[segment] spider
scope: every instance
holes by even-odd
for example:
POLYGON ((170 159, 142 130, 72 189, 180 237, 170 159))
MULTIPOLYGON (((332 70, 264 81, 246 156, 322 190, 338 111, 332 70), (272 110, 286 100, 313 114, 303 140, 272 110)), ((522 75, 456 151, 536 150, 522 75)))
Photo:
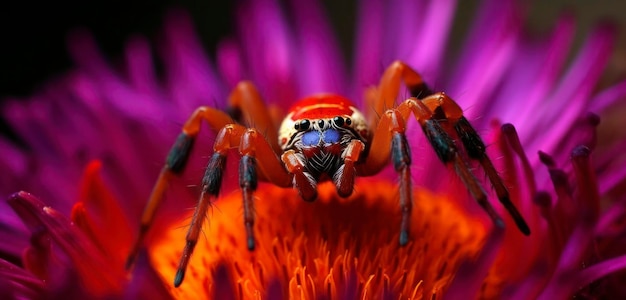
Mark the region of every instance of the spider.
POLYGON ((255 249, 253 200, 258 180, 266 181, 281 187, 294 187, 304 201, 314 201, 317 196, 317 183, 329 180, 333 182, 340 197, 348 197, 353 192, 355 177, 373 175, 379 172, 391 161, 399 177, 399 200, 401 211, 399 244, 403 246, 409 242, 409 220, 412 208, 411 153, 406 137, 405 122, 413 115, 417 120, 439 159, 454 170, 473 197, 486 212, 496 227, 504 227, 504 222, 491 205, 483 188, 470 169, 468 159, 478 161, 492 185, 499 200, 511 215, 520 231, 527 236, 531 230, 510 199, 506 188, 486 153, 483 141, 464 116, 458 104, 443 92, 432 93, 417 72, 401 61, 395 61, 384 71, 378 87, 378 94, 373 104, 374 114, 369 123, 350 101, 338 95, 320 94, 308 97, 295 103, 276 131, 273 121, 258 92, 251 82, 242 82, 236 86, 229 98, 232 114, 206 106, 197 108, 184 125, 180 134, 171 149, 152 191, 141 218, 140 232, 126 263, 127 269, 132 265, 152 222, 170 179, 183 171, 203 120, 217 133, 211 157, 202 180, 202 190, 186 238, 186 242, 173 284, 177 288, 183 281, 187 265, 196 245, 202 225, 212 201, 218 197, 228 152, 236 147, 241 157, 239 168, 239 180, 242 196, 247 248, 251 251, 255 249), (396 106, 395 100, 403 82, 412 96, 396 106), (464 147, 466 155, 460 152, 458 147, 464 147), (265 129, 263 135, 258 129, 265 129), (243 118, 243 123, 235 122, 243 118))

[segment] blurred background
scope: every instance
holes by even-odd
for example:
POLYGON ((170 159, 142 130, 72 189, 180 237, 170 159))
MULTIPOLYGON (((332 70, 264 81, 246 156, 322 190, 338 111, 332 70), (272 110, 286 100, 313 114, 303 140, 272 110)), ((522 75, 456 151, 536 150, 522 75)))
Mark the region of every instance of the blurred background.
MULTIPOLYGON (((120 58, 126 39, 133 34, 145 35, 154 40, 158 35, 165 12, 172 7, 184 8, 192 15, 198 32, 208 53, 213 53, 215 43, 222 37, 233 32, 231 17, 238 1, 161 0, 132 2, 109 0, 36 2, 10 0, 0 3, 0 97, 29 95, 40 85, 48 79, 71 68, 72 64, 68 56, 65 43, 67 33, 76 28, 86 28, 93 33, 102 49, 110 59, 120 58)), ((528 26, 531 32, 543 32, 552 26, 555 18, 565 11, 569 11, 577 18, 580 30, 578 45, 592 25, 601 20, 610 20, 622 28, 618 43, 619 55, 615 55, 607 73, 608 82, 626 73, 626 1, 605 0, 597 1, 571 0, 535 1, 529 4, 528 26)), ((343 47, 346 57, 350 53, 357 0, 337 1, 323 0, 343 47)), ((477 1, 459 1, 458 25, 468 22, 477 1)), ((453 35, 462 35, 464 26, 454 26, 453 35)))

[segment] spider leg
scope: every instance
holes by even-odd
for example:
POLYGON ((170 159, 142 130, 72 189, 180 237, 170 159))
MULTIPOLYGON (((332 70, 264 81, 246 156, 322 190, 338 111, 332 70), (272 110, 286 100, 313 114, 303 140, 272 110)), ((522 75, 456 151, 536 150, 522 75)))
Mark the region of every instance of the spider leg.
POLYGON ((227 154, 230 149, 238 148, 241 156, 239 171, 239 183, 242 190, 242 197, 244 212, 244 222, 246 229, 246 242, 249 250, 253 250, 256 246, 253 232, 254 218, 253 200, 258 180, 257 174, 263 174, 270 182, 283 187, 291 187, 291 176, 286 171, 270 145, 260 133, 255 129, 236 124, 228 124, 218 134, 214 146, 214 154, 210 160, 203 178, 201 196, 192 218, 191 224, 186 237, 186 244, 184 248, 174 281, 174 286, 179 287, 183 280, 188 263, 197 243, 201 229, 211 203, 218 196, 226 161, 227 154))
POLYGON ((249 81, 242 81, 235 88, 229 98, 229 103, 231 107, 231 115, 238 116, 240 115, 243 122, 248 128, 255 128, 263 133, 267 141, 272 147, 275 153, 283 152, 278 143, 278 131, 274 121, 254 84, 249 81))
POLYGON ((163 196, 173 176, 178 175, 182 172, 186 164, 192 149, 202 121, 206 121, 211 127, 219 129, 229 123, 232 123, 232 119, 223 112, 213 108, 203 106, 196 109, 184 125, 181 132, 167 155, 166 161, 159 174, 148 200, 141 217, 140 226, 138 236, 135 240, 127 259, 125 267, 129 269, 133 264, 149 229, 154 220, 155 214, 163 199, 163 196))
POLYGON ((390 156, 400 177, 400 203, 402 211, 402 221, 400 237, 400 244, 408 240, 408 219, 411 207, 410 162, 410 153, 403 128, 394 131, 393 119, 408 120, 410 113, 414 115, 441 161, 454 170, 472 195, 488 214, 496 226, 503 226, 504 222, 488 201, 484 190, 457 149, 453 136, 458 136, 470 159, 477 160, 484 170, 496 192, 499 200, 511 215, 520 231, 526 235, 530 234, 530 229, 519 212, 510 199, 509 193, 486 153, 483 141, 464 116, 462 110, 453 100, 443 93, 433 94, 419 74, 406 64, 400 61, 395 61, 385 70, 379 84, 375 97, 367 99, 375 114, 370 116, 370 122, 375 129, 368 154, 363 164, 358 165, 357 174, 364 176, 375 174, 384 168, 390 156), (405 85, 413 98, 405 101, 397 107, 395 102, 400 90, 401 84, 405 85), (420 102, 417 98, 424 98, 420 102))
POLYGON ((483 141, 465 117, 461 117, 455 125, 455 129, 461 140, 470 158, 477 160, 483 168, 493 187, 499 200, 511 216, 522 233, 526 235, 530 235, 530 229, 522 216, 510 199, 509 193, 504 184, 502 179, 493 165, 486 153, 486 148, 483 141))
MULTIPOLYGON (((421 98, 432 94, 432 92, 423 80, 422 76, 405 63, 401 61, 394 61, 383 73, 378 88, 378 93, 374 103, 370 103, 370 107, 374 108, 375 112, 374 117, 380 116, 388 109, 396 107, 396 102, 402 82, 408 89, 411 97, 421 98)), ((371 122, 376 126, 376 121, 371 122)))
POLYGON ((399 197, 400 207, 402 218, 401 220, 399 242, 402 246, 407 244, 409 240, 409 222, 412 209, 413 197, 410 166, 411 164, 411 154, 406 136, 405 119, 397 109, 388 109, 382 116, 375 130, 371 144, 371 149, 363 164, 358 165, 357 173, 363 176, 374 174, 380 171, 391 157, 395 170, 398 174, 400 180, 399 197))
POLYGON ((453 164, 455 170, 472 195, 488 214, 496 225, 504 225, 501 219, 487 200, 486 195, 480 184, 471 171, 465 160, 461 157, 449 132, 451 131, 460 138, 469 158, 478 161, 484 170, 496 192, 499 200, 511 215, 520 231, 526 235, 530 234, 530 229, 521 215, 510 199, 509 193, 486 153, 484 143, 475 130, 463 115, 462 110, 451 98, 444 93, 436 93, 421 100, 409 99, 402 103, 398 109, 406 119, 411 111, 415 114, 424 132, 441 161, 445 164, 453 164), (425 115, 419 116, 425 112, 430 112, 430 116, 425 115))
MULTIPOLYGON (((156 212, 162 201, 165 192, 171 179, 182 172, 186 164, 201 126, 202 122, 206 122, 213 131, 217 132, 227 125, 234 122, 232 116, 220 110, 203 105, 195 110, 185 123, 176 141, 168 153, 165 163, 161 170, 142 214, 138 236, 134 242, 126 262, 126 269, 130 269, 133 264, 154 219, 156 212)), ((248 127, 257 126, 267 134, 272 149, 278 152, 280 148, 277 141, 275 126, 255 86, 250 82, 242 80, 233 90, 229 97, 229 102, 232 112, 236 115, 241 115, 248 127)))

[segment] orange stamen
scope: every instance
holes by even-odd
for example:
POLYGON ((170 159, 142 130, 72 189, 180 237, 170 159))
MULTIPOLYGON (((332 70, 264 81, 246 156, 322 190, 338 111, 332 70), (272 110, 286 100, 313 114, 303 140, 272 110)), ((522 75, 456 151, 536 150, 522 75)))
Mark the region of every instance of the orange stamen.
POLYGON ((204 228, 205 239, 201 238, 189 265, 186 279, 179 288, 174 288, 172 284, 185 239, 185 224, 174 224, 149 246, 151 260, 173 296, 180 299, 196 299, 210 297, 215 289, 213 274, 217 266, 226 266, 237 294, 241 293, 244 299, 257 299, 266 295, 269 287, 276 281, 281 282, 282 294, 290 299, 313 299, 322 296, 334 299, 350 296, 381 298, 385 294, 414 298, 431 297, 434 293, 441 294, 451 280, 460 261, 475 257, 482 247, 487 230, 480 220, 467 214, 450 200, 421 189, 415 191, 414 213, 410 224, 411 240, 405 248, 398 245, 400 218, 397 196, 397 186, 386 181, 366 178, 357 181, 355 194, 347 199, 338 198, 333 184, 320 184, 318 200, 310 204, 301 200, 294 189, 283 189, 270 185, 260 185, 256 195, 256 234, 258 246, 254 252, 247 251, 245 232, 242 216, 241 195, 236 191, 218 200, 204 228))

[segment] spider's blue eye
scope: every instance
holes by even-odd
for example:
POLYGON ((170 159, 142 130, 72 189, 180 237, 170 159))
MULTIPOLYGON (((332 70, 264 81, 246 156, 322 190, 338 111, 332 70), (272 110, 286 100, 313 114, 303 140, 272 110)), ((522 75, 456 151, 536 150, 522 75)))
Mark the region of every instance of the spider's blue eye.
POLYGON ((314 146, 319 144, 320 138, 320 132, 318 131, 309 131, 302 134, 302 142, 304 146, 314 146))
POLYGON ((324 143, 328 144, 332 143, 336 143, 340 141, 341 134, 337 130, 333 129, 328 129, 323 132, 323 139, 324 143))

